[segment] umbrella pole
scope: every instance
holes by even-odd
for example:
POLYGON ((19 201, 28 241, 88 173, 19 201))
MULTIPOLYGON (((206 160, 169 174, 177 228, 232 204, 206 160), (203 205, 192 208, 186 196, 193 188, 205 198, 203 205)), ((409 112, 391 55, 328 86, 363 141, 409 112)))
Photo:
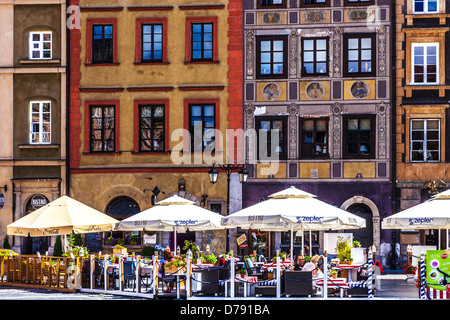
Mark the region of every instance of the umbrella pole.
POLYGON ((442 249, 441 248, 441 229, 438 229, 438 250, 442 249))
POLYGON ((304 257, 304 234, 303 225, 301 229, 302 233, 302 254, 304 257))
POLYGON ((313 231, 309 230, 309 244, 310 252, 310 256, 312 256, 312 232, 313 231))
POLYGON ((176 226, 174 226, 174 247, 173 251, 176 253, 177 238, 176 234, 177 236, 176 230, 176 226))
POLYGON ((291 224, 291 250, 290 257, 291 263, 289 264, 293 265, 294 259, 293 241, 294 234, 293 231, 293 224, 291 224))

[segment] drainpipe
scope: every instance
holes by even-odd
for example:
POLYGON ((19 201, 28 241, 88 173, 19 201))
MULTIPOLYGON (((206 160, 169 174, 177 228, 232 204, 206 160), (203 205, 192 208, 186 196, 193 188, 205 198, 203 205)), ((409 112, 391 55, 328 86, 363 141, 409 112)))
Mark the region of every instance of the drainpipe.
MULTIPOLYGON (((396 95, 396 78, 397 80, 396 71, 396 56, 397 58, 396 49, 396 1, 392 0, 391 11, 391 30, 394 32, 391 32, 392 38, 391 44, 392 70, 393 74, 390 78, 391 84, 391 104, 392 108, 391 131, 391 170, 392 192, 392 199, 391 214, 396 213, 397 205, 397 188, 396 165, 397 158, 396 155, 397 148, 396 147, 396 116, 397 112, 396 95)), ((397 231, 393 229, 391 239, 392 244, 391 253, 391 269, 395 269, 397 264, 396 258, 396 243, 394 242, 396 238, 396 233, 397 231)))
MULTIPOLYGON (((65 153, 66 163, 66 195, 70 196, 70 177, 69 173, 70 167, 70 115, 70 57, 70 29, 68 29, 66 24, 65 26, 61 26, 62 28, 66 27, 66 85, 66 140, 66 155, 65 153)), ((70 5, 70 0, 66 0, 66 19, 67 17, 67 9, 70 5)))

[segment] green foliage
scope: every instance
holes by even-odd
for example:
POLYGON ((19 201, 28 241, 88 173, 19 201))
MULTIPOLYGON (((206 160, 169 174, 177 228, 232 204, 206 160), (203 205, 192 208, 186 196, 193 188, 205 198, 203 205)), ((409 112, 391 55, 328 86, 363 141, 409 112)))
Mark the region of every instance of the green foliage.
POLYGON ((192 253, 194 258, 198 256, 199 252, 199 249, 195 242, 187 240, 185 240, 184 243, 183 250, 187 250, 190 249, 192 253))
POLYGON ((53 255, 56 256, 61 257, 63 253, 62 246, 61 237, 58 235, 56 238, 54 246, 53 255))
POLYGON ((246 274, 247 273, 245 269, 240 269, 235 272, 238 274, 246 274))
POLYGON ((83 242, 82 238, 80 234, 76 234, 72 233, 69 236, 68 243, 70 247, 83 246, 83 242))
POLYGON ((149 257, 153 256, 156 250, 154 247, 150 246, 144 246, 142 249, 142 256, 147 257, 149 257))
POLYGON ((3 242, 3 248, 6 249, 10 249, 9 238, 7 234, 6 234, 4 239, 3 242))
POLYGON ((207 255, 203 254, 201 258, 202 262, 211 264, 215 264, 217 260, 217 257, 213 254, 207 255))

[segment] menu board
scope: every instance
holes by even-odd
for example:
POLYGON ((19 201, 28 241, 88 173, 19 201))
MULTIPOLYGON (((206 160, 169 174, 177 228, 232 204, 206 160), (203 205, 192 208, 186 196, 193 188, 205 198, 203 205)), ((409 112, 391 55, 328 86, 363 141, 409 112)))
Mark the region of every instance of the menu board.
POLYGON ((445 290, 450 291, 450 251, 440 250, 426 250, 426 277, 427 285, 431 288, 438 290, 445 290))

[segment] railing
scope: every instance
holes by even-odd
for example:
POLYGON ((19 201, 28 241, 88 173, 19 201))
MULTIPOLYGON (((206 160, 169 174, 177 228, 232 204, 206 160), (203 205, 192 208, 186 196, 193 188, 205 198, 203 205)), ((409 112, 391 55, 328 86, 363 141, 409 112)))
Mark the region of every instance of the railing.
MULTIPOLYGON (((32 255, 0 256, 0 285, 44 288, 73 292, 78 291, 82 292, 115 294, 152 299, 158 295, 158 284, 160 280, 164 280, 158 272, 158 259, 157 255, 147 258, 139 256, 128 257, 124 255, 119 255, 116 264, 112 260, 118 256, 114 255, 92 256, 88 258, 59 257, 32 255)), ((180 288, 183 283, 187 300, 193 296, 192 281, 200 282, 193 275, 193 268, 200 268, 188 258, 185 268, 176 271, 172 276, 176 276, 177 298, 180 298, 180 288)), ((235 298, 235 284, 243 281, 235 278, 235 258, 230 259, 229 278, 220 280, 220 284, 230 289, 230 298, 235 298)), ((275 296, 280 299, 281 293, 281 269, 282 263, 279 256, 273 266, 276 267, 274 280, 276 288, 275 296)), ((327 281, 323 282, 322 297, 327 298, 327 281)), ((324 274, 326 274, 327 258, 325 254, 324 259, 324 274)), ((166 271, 166 276, 171 276, 170 272, 166 271)), ((227 294, 225 289, 225 298, 227 294)))
POLYGON ((15 255, 11 256, 0 256, 0 285, 35 287, 52 289, 66 291, 75 291, 75 287, 71 286, 70 273, 78 267, 80 267, 80 260, 64 257, 43 256, 35 255, 15 255))

